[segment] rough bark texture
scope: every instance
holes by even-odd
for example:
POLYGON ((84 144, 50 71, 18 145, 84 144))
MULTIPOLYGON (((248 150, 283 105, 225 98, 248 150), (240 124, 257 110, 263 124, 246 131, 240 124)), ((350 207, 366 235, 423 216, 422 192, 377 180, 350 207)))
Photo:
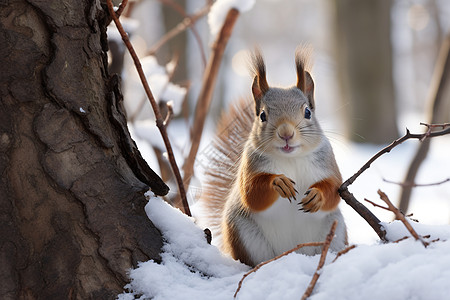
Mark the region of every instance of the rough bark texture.
POLYGON ((156 194, 167 194, 168 188, 148 166, 140 155, 127 130, 118 77, 108 75, 107 67, 105 26, 107 15, 98 0, 62 0, 54 1, 32 0, 0 1, 0 175, 0 248, 0 294, 2 299, 111 299, 121 292, 127 281, 127 270, 143 260, 158 259, 162 242, 160 234, 144 213, 145 198, 143 192, 150 187, 156 194))
POLYGON ((392 0, 375 1, 371 0, 335 0, 336 15, 335 20, 335 33, 337 65, 337 76, 339 83, 346 115, 344 117, 348 122, 348 135, 353 141, 368 143, 387 143, 397 138, 395 95, 394 90, 392 71, 392 53, 390 37, 391 19, 390 13, 392 0))

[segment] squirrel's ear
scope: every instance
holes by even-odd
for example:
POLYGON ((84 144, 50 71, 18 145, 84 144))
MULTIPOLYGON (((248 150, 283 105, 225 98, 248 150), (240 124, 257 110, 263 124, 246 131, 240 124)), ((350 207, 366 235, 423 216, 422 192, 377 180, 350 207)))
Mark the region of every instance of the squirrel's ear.
POLYGON ((314 83, 312 78, 309 72, 305 70, 305 65, 308 59, 308 58, 305 52, 310 50, 306 48, 297 49, 295 60, 297 75, 297 86, 304 94, 308 99, 310 109, 314 109, 315 104, 314 103, 314 83))
POLYGON ((252 86, 252 93, 255 101, 256 113, 257 117, 259 114, 261 104, 261 100, 264 95, 269 89, 269 87, 266 78, 266 71, 264 62, 261 53, 257 49, 252 57, 253 64, 253 68, 255 75, 252 86))

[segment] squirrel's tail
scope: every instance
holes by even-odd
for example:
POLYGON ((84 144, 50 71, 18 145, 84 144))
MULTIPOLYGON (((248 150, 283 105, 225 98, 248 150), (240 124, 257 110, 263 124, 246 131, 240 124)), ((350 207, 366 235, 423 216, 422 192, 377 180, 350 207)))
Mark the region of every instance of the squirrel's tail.
POLYGON ((202 160, 206 161, 204 178, 202 186, 202 193, 200 201, 203 210, 200 222, 203 226, 210 228, 214 235, 220 235, 220 230, 221 216, 224 208, 227 196, 231 189, 238 170, 240 158, 247 140, 251 131, 254 119, 254 105, 253 101, 241 99, 241 100, 231 105, 229 112, 223 114, 218 122, 217 131, 215 138, 205 151, 202 152, 202 160))

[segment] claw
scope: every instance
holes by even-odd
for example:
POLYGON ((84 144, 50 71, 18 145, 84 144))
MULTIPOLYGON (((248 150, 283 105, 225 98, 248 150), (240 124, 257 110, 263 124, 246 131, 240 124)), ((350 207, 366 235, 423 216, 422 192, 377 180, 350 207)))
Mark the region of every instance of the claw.
POLYGON ((303 204, 303 205, 307 205, 312 201, 314 200, 317 195, 316 193, 310 200, 303 204))
POLYGON ((299 193, 294 187, 294 191, 298 194, 299 193))
POLYGON ((306 197, 311 191, 311 190, 307 190, 304 194, 306 197))

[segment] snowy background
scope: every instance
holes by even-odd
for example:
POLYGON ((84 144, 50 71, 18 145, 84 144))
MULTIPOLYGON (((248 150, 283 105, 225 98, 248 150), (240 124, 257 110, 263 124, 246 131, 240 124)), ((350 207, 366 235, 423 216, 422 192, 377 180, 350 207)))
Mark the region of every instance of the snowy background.
MULTIPOLYGON (((330 10, 326 0, 308 1, 259 0, 252 8, 253 1, 227 1, 238 3, 245 12, 240 17, 226 51, 212 110, 217 113, 223 105, 248 94, 251 79, 246 68, 246 51, 258 43, 263 50, 267 61, 269 85, 291 85, 295 80, 293 57, 295 48, 300 42, 309 42, 315 49, 313 75, 317 86, 316 97, 319 118, 325 133, 331 142, 344 179, 352 175, 383 146, 352 144, 341 134, 343 126, 339 116, 346 104, 333 101, 337 89, 335 81, 336 72, 330 49, 330 10), (269 20, 273 14, 281 14, 280 6, 285 7, 282 24, 258 22, 254 20, 269 20), (291 35, 293 20, 301 20, 297 26, 308 25, 313 31, 298 30, 301 34, 291 35)), ((421 243, 410 239, 398 243, 380 244, 376 234, 359 215, 343 202, 340 206, 347 224, 350 243, 358 247, 331 263, 336 254, 328 253, 327 261, 311 299, 447 299, 450 294, 450 242, 446 241, 450 235, 450 183, 436 186, 414 188, 409 210, 420 223, 412 223, 421 235, 431 235, 429 240, 440 239, 425 249, 421 243)), ((222 255, 217 248, 206 243, 202 229, 195 225, 194 219, 187 217, 158 198, 149 195, 150 201, 146 208, 148 216, 162 232, 166 242, 161 265, 151 261, 141 263, 137 269, 130 271, 131 282, 119 299, 232 299, 238 283, 249 267, 222 255)), ((428 121, 426 97, 436 54, 416 56, 411 51, 413 40, 419 38, 413 26, 421 26, 420 41, 425 48, 432 48, 433 16, 419 13, 419 25, 411 21, 410 8, 425 1, 394 1, 392 16, 393 24, 394 72, 399 110, 398 123, 402 136, 407 127, 416 134, 425 131, 418 123, 428 121), (421 61, 420 77, 415 71, 417 59, 421 61)), ((245 279, 237 299, 299 299, 303 294, 317 266, 319 256, 310 257, 293 253, 267 265, 245 279)), ((377 192, 379 188, 396 204, 401 188, 384 180, 401 182, 419 144, 415 139, 404 143, 379 159, 350 186, 349 190, 361 201, 366 198, 381 204, 377 192)), ((153 148, 165 150, 148 105, 140 107, 140 100, 144 97, 132 65, 126 62, 124 75, 125 104, 129 112, 139 112, 138 119, 129 124, 131 132, 143 156, 155 171, 159 171, 153 148)), ((190 71, 191 87, 189 91, 168 81, 171 66, 159 66, 151 56, 141 62, 157 99, 172 99, 177 114, 185 95, 195 99, 200 86, 202 69, 193 62, 190 71)), ((430 151, 416 178, 417 184, 438 182, 450 177, 449 137, 439 137, 432 141, 430 151)), ((141 19, 141 26, 136 26, 133 43, 140 53, 156 38, 148 35, 159 28, 148 20, 158 20, 156 1, 145 1, 148 11, 155 15, 141 19)), ((174 119, 168 129, 178 164, 181 165, 188 149, 189 123, 181 119, 174 119)), ((197 178, 192 181, 188 196, 195 214, 195 201, 201 194, 202 151, 206 151, 214 135, 214 117, 208 121, 197 159, 197 178)), ((392 222, 393 214, 364 203, 384 223, 390 240, 397 240, 408 234, 400 222, 392 222)), ((214 14, 214 9, 208 19, 212 34, 205 18, 197 27, 208 36, 205 47, 212 41, 222 16, 214 14)), ((448 14, 450 7, 443 1, 438 1, 444 27, 448 29, 448 14)), ((191 60, 199 62, 198 52, 190 41, 191 60)), ((178 190, 173 182, 168 182, 173 194, 178 190)), ((191 1, 192 10, 199 6, 191 1)), ((145 14, 143 9, 136 14, 145 14)))

